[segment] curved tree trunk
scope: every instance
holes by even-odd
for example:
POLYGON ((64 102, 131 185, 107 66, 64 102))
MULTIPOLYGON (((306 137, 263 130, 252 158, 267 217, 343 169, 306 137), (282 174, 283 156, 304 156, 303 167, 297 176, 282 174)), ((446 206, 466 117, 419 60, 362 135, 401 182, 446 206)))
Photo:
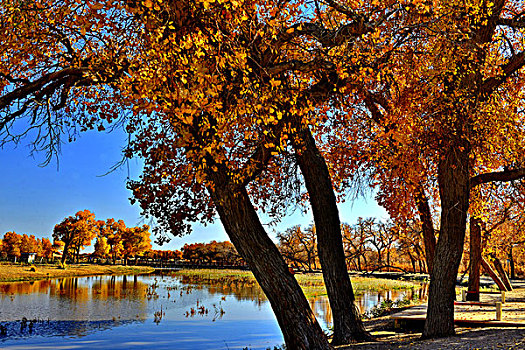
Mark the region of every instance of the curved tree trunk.
POLYGON ((466 228, 467 213, 469 205, 469 171, 468 144, 460 141, 458 145, 450 145, 447 151, 438 166, 438 180, 441 202, 441 222, 440 233, 436 248, 433 264, 429 289, 429 300, 426 320, 422 338, 428 338, 453 335, 455 333, 454 326, 454 311, 455 289, 457 274, 461 259, 466 228))
POLYGON ((481 258, 481 234, 480 219, 476 217, 471 216, 470 221, 470 256, 468 288, 469 292, 466 297, 468 301, 480 301, 480 296, 479 292, 480 288, 480 280, 481 258))
POLYGON ((365 329, 361 320, 359 312, 354 302, 354 295, 349 275, 347 270, 343 246, 341 227, 335 194, 333 190, 331 178, 325 160, 316 146, 315 141, 308 127, 302 127, 300 134, 301 139, 292 141, 309 196, 316 228, 318 244, 318 253, 329 300, 333 315, 334 332, 332 344, 338 345, 358 341, 370 340, 371 336, 365 329))
POLYGON ((292 275, 277 248, 265 231, 247 193, 245 188, 237 188, 230 186, 227 177, 217 172, 210 174, 214 188, 209 187, 209 192, 225 229, 229 237, 241 256, 248 264, 256 279, 268 298, 275 314, 288 349, 306 350, 311 349, 332 349, 299 285, 292 275))

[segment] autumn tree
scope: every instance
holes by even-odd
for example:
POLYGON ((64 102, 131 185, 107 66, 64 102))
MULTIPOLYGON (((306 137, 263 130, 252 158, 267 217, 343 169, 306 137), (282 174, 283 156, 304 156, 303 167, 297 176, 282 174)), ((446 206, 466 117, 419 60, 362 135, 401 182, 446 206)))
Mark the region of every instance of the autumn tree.
POLYGON ((21 249, 20 251, 21 246, 22 236, 12 231, 10 231, 5 233, 3 238, 2 241, 3 242, 2 247, 3 252, 9 257, 20 257, 21 253, 21 249))
POLYGON ((35 236, 34 235, 30 235, 24 234, 22 237, 20 245, 20 252, 23 253, 37 253, 37 255, 40 255, 40 248, 35 236))
POLYGON ((123 246, 122 254, 124 258, 126 264, 129 257, 143 254, 146 251, 150 250, 152 246, 150 236, 150 227, 147 225, 141 225, 143 226, 132 227, 126 228, 123 233, 122 238, 122 248, 123 246))
POLYGON ((94 245, 94 250, 93 254, 94 256, 99 258, 103 258, 107 257, 110 251, 110 247, 107 242, 107 238, 100 236, 96 238, 96 241, 94 245))
POLYGON ((379 197, 394 210, 407 206, 418 209, 428 236, 435 241, 430 220, 423 220, 424 211, 418 200, 434 194, 439 206, 439 237, 434 247, 425 240, 431 273, 428 315, 423 337, 433 337, 454 334, 453 303, 455 296, 455 282, 463 247, 471 190, 487 182, 513 180, 523 175, 520 163, 523 147, 520 132, 523 109, 521 105, 522 68, 525 62, 522 40, 523 24, 520 15, 523 4, 504 0, 495 2, 467 2, 447 1, 414 3, 414 17, 418 22, 430 20, 427 25, 417 27, 418 38, 396 52, 400 54, 382 74, 368 77, 364 86, 374 86, 374 90, 361 88, 360 107, 368 111, 360 116, 376 132, 359 135, 359 128, 353 133, 359 141, 368 136, 369 144, 361 144, 369 149, 369 159, 382 170, 374 174, 384 185, 379 197))
POLYGON ((77 260, 80 250, 86 246, 91 245, 91 241, 99 234, 99 225, 95 218, 94 214, 88 210, 76 212, 75 216, 70 216, 66 218, 60 223, 56 225, 53 231, 53 237, 55 241, 62 241, 64 244, 62 259, 61 260, 63 265, 69 256, 70 252, 75 253, 77 260))
POLYGON ((123 245, 123 237, 127 228, 123 220, 115 221, 112 217, 103 222, 100 223, 100 237, 104 237, 106 241, 109 246, 109 253, 113 260, 114 265, 117 259, 121 256, 124 248, 123 245))
POLYGON ((53 258, 53 254, 55 251, 54 247, 49 239, 44 237, 40 239, 41 253, 42 258, 51 259, 53 258))
MULTIPOLYGON (((263 179, 278 185, 283 181, 271 177, 284 161, 279 155, 290 139, 308 189, 318 231, 320 258, 334 315, 335 342, 367 338, 354 306, 352 289, 345 267, 337 209, 328 168, 314 145, 309 129, 315 105, 339 87, 336 67, 324 57, 334 48, 339 56, 351 52, 356 41, 369 34, 372 39, 380 37, 375 24, 385 23, 389 13, 385 8, 375 12, 376 1, 363 8, 358 2, 349 7, 330 1, 313 11, 303 11, 303 3, 236 2, 163 3, 159 1, 93 3, 38 3, 22 10, 5 0, 2 7, 6 20, 2 27, 2 51, 14 53, 2 66, 1 130, 8 130, 18 118, 32 116, 29 127, 43 131, 34 146, 53 153, 62 130, 104 128, 104 122, 117 118, 112 102, 133 112, 126 129, 137 136, 126 154, 144 156, 146 163, 143 179, 131 185, 145 212, 158 218, 162 227, 178 233, 188 229, 187 222, 211 220, 216 210, 237 250, 249 264, 274 309, 288 346, 292 348, 330 348, 313 316, 304 296, 260 222, 254 206, 265 207, 273 199, 258 189, 263 179), (325 13, 333 16, 326 26, 318 17, 325 13), (267 259, 260 261, 259 252, 264 252, 267 259), (100 32, 111 34, 100 41, 100 32), (34 47, 45 47, 47 51, 41 53, 34 47)), ((8 139, 18 141, 18 135, 7 134, 8 139)))

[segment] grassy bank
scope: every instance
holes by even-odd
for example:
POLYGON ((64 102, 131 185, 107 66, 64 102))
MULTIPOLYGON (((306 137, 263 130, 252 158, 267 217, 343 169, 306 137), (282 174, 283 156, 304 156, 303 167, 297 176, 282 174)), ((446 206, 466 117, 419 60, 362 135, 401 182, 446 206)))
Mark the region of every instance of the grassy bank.
POLYGON ((9 263, 0 263, 0 282, 7 282, 28 281, 52 278, 81 276, 102 275, 114 275, 151 273, 155 270, 149 267, 112 265, 77 264, 68 265, 67 269, 62 269, 57 265, 37 265, 33 266, 9 263))
MULTIPOLYGON (((203 283, 208 282, 237 283, 241 281, 249 283, 255 283, 255 279, 250 271, 232 270, 196 269, 198 270, 181 270, 174 273, 184 275, 191 278, 195 278, 195 282, 203 283)), ((363 277, 351 277, 355 295, 359 295, 368 291, 401 290, 416 288, 419 284, 412 282, 377 278, 363 277)), ((299 284, 307 297, 326 295, 326 291, 322 275, 320 274, 296 274, 295 276, 299 284)))

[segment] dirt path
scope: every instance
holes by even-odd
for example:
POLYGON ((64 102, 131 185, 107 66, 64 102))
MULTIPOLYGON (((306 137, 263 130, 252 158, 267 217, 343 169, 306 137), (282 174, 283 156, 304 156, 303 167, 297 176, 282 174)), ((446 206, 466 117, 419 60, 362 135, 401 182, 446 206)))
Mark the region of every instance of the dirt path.
MULTIPOLYGON (((388 349, 434 350, 443 349, 525 349, 525 327, 480 327, 476 328, 456 327, 456 336, 431 340, 420 340, 421 330, 413 329, 395 330, 393 321, 388 315, 380 318, 365 321, 365 325, 376 338, 376 342, 337 347, 340 349, 375 349, 379 350, 388 349)), ((506 302, 503 306, 502 321, 525 321, 525 288, 520 288, 506 294, 506 302)), ((483 320, 495 319, 495 307, 464 306, 456 307, 456 319, 483 320)), ((497 295, 482 294, 482 302, 494 302, 501 298, 497 295)))

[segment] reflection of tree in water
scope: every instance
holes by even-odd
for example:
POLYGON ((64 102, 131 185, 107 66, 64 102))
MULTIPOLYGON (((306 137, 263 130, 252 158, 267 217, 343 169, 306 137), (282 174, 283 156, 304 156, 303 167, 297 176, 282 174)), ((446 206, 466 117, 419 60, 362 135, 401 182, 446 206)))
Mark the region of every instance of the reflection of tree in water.
MULTIPOLYGON (((423 300, 427 297, 428 289, 428 284, 423 284, 420 288, 416 288, 403 290, 369 291, 355 296, 355 302, 362 315, 383 302, 388 300, 392 301, 411 300, 423 300)), ((331 328, 332 314, 328 298, 325 296, 316 296, 308 299, 310 304, 310 306, 318 318, 323 321, 327 328, 331 328)))
POLYGON ((2 320, 7 321, 19 320, 24 316, 30 319, 37 318, 65 321, 103 321, 115 319, 128 320, 143 320, 147 318, 146 284, 140 281, 136 277, 120 276, 96 276, 94 277, 66 278, 29 282, 24 282, 4 284, 0 284, 0 301, 4 306, 1 313, 2 320))

